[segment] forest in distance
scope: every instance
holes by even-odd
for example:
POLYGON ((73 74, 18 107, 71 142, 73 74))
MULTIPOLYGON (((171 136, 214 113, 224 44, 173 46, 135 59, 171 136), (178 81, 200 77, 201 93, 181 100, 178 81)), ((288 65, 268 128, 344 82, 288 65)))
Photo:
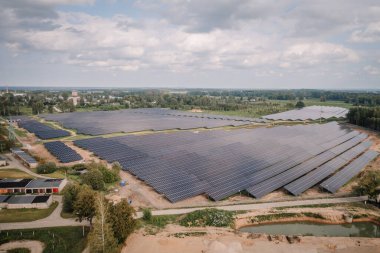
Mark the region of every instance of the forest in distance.
POLYGON ((318 105, 343 107, 350 109, 347 120, 351 123, 378 130, 379 122, 380 93, 376 91, 338 91, 301 89, 297 90, 249 90, 183 89, 82 89, 75 91, 76 103, 74 103, 73 90, 49 90, 37 89, 15 90, 9 89, 1 91, 0 102, 0 112, 2 116, 19 115, 29 115, 45 113, 104 110, 116 110, 128 108, 167 108, 181 110, 199 109, 206 112, 211 113, 250 117, 259 117, 270 114, 277 113, 305 106, 318 105))

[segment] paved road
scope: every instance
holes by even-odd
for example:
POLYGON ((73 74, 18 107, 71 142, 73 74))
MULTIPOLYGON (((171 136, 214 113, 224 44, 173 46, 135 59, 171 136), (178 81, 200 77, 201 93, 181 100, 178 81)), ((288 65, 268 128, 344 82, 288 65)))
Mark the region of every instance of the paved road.
POLYGON ((0 167, 0 169, 6 169, 13 168, 18 169, 34 177, 41 178, 50 179, 50 177, 45 176, 32 172, 29 168, 25 167, 22 163, 10 154, 6 154, 5 156, 9 165, 8 165, 4 167, 0 167))
POLYGON ((49 227, 66 226, 79 226, 88 225, 87 221, 81 223, 74 220, 76 219, 65 219, 60 216, 60 215, 62 208, 62 196, 53 196, 53 200, 59 202, 59 205, 57 207, 50 216, 46 217, 46 218, 30 222, 26 222, 4 223, 0 223, 0 230, 22 229, 35 228, 49 227))
MULTIPOLYGON (((276 202, 251 204, 233 205, 215 207, 215 208, 230 211, 245 211, 261 209, 265 209, 279 207, 301 206, 304 205, 329 204, 343 203, 356 202, 361 202, 369 199, 367 196, 362 196, 360 197, 333 198, 325 199, 299 200, 293 201, 276 202)), ((194 211, 204 209, 208 207, 202 207, 200 208, 188 208, 174 209, 158 210, 152 211, 152 215, 173 215, 189 213, 194 211)), ((137 212, 136 216, 139 218, 142 217, 142 212, 137 212)))

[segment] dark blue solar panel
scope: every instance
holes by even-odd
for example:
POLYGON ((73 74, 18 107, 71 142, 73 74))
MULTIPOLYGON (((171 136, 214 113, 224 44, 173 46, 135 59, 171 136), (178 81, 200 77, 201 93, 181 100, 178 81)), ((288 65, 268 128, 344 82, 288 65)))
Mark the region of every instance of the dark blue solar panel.
POLYGON ((83 158, 74 150, 62 142, 58 141, 52 141, 54 142, 50 142, 44 143, 45 148, 62 163, 67 163, 82 160, 83 158))

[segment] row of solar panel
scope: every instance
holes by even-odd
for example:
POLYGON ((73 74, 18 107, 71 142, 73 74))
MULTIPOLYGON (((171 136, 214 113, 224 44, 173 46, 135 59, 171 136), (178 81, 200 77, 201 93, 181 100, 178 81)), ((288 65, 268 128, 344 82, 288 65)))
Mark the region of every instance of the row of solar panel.
MULTIPOLYGON (((230 125, 237 126, 249 124, 255 121, 255 119, 225 116, 200 114, 187 112, 183 112, 165 109, 127 109, 129 110, 88 112, 84 113, 80 112, 71 113, 53 114, 41 115, 44 119, 60 122, 65 128, 72 129, 76 129, 78 133, 92 135, 98 135, 119 132, 133 132, 151 130, 157 131, 171 129, 176 129, 211 128, 230 125)), ((262 122, 266 120, 256 120, 262 122)))
POLYGON ((316 120, 321 118, 323 119, 334 118, 332 117, 338 118, 345 117, 348 112, 348 110, 344 108, 339 107, 321 106, 310 106, 300 109, 292 110, 274 114, 263 116, 264 119, 275 120, 316 120))
POLYGON ((44 124, 32 119, 21 119, 18 123, 19 126, 34 134, 41 139, 49 139, 63 137, 70 136, 70 132, 60 129, 56 129, 44 124))
POLYGON ((81 160, 83 159, 81 155, 80 155, 74 150, 62 142, 60 141, 52 141, 54 142, 50 142, 44 143, 45 148, 62 163, 68 163, 81 160))
MULTIPOLYGON (((200 194, 205 193, 215 200, 219 200, 246 189, 254 196, 260 197, 274 190, 282 187, 303 176, 339 155, 341 159, 346 160, 358 153, 357 148, 350 149, 365 139, 366 135, 341 127, 335 122, 321 125, 305 125, 289 127, 282 126, 273 128, 245 129, 230 131, 215 130, 196 133, 188 132, 180 132, 168 134, 156 134, 141 136, 125 136, 106 139, 98 138, 74 141, 76 145, 89 150, 108 162, 118 161, 124 169, 129 171, 164 195, 172 202, 200 194)), ((363 143, 361 147, 367 147, 369 143, 363 143)), ((339 164, 332 161, 330 166, 339 164)), ((332 167, 323 167, 329 169, 332 167)))

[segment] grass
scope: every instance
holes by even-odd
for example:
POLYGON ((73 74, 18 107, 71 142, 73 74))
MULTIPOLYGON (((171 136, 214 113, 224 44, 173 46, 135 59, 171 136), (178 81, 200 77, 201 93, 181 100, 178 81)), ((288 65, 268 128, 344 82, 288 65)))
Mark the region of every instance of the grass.
POLYGON ((34 178, 34 177, 27 173, 17 169, 13 168, 8 168, 10 169, 0 169, 0 178, 34 178))
POLYGON ((27 136, 27 132, 23 130, 15 128, 14 131, 16 134, 17 135, 20 137, 26 137, 27 136))
POLYGON ((321 215, 321 214, 309 212, 302 212, 301 214, 307 217, 319 219, 324 219, 326 218, 321 215))
POLYGON ((16 249, 7 250, 7 253, 30 253, 31 251, 27 248, 14 248, 16 249))
POLYGON ((277 214, 259 215, 256 216, 251 218, 251 222, 253 223, 258 222, 272 221, 285 218, 291 218, 298 217, 301 215, 297 213, 277 213, 277 214))
POLYGON ((77 216, 73 213, 67 212, 66 213, 63 209, 60 214, 61 217, 65 219, 76 218, 77 216))
POLYGON ((20 230, 0 231, 0 244, 1 244, 16 240, 36 240, 40 241, 45 244, 45 248, 43 252, 46 253, 54 252, 55 253, 81 253, 84 249, 86 245, 86 238, 89 228, 85 227, 84 231, 85 235, 83 237, 83 232, 82 227, 55 227, 51 228, 29 229, 20 230))
POLYGON ((26 222, 33 221, 45 218, 49 216, 57 207, 58 206, 58 202, 53 202, 49 208, 45 209, 28 208, 22 209, 4 209, 0 210, 0 223, 22 222, 26 222))
POLYGON ((208 208, 206 209, 198 210, 187 214, 180 220, 179 224, 183 226, 190 227, 208 226, 221 227, 227 227, 232 225, 233 223, 234 217, 234 213, 229 211, 221 210, 213 208, 208 208))

